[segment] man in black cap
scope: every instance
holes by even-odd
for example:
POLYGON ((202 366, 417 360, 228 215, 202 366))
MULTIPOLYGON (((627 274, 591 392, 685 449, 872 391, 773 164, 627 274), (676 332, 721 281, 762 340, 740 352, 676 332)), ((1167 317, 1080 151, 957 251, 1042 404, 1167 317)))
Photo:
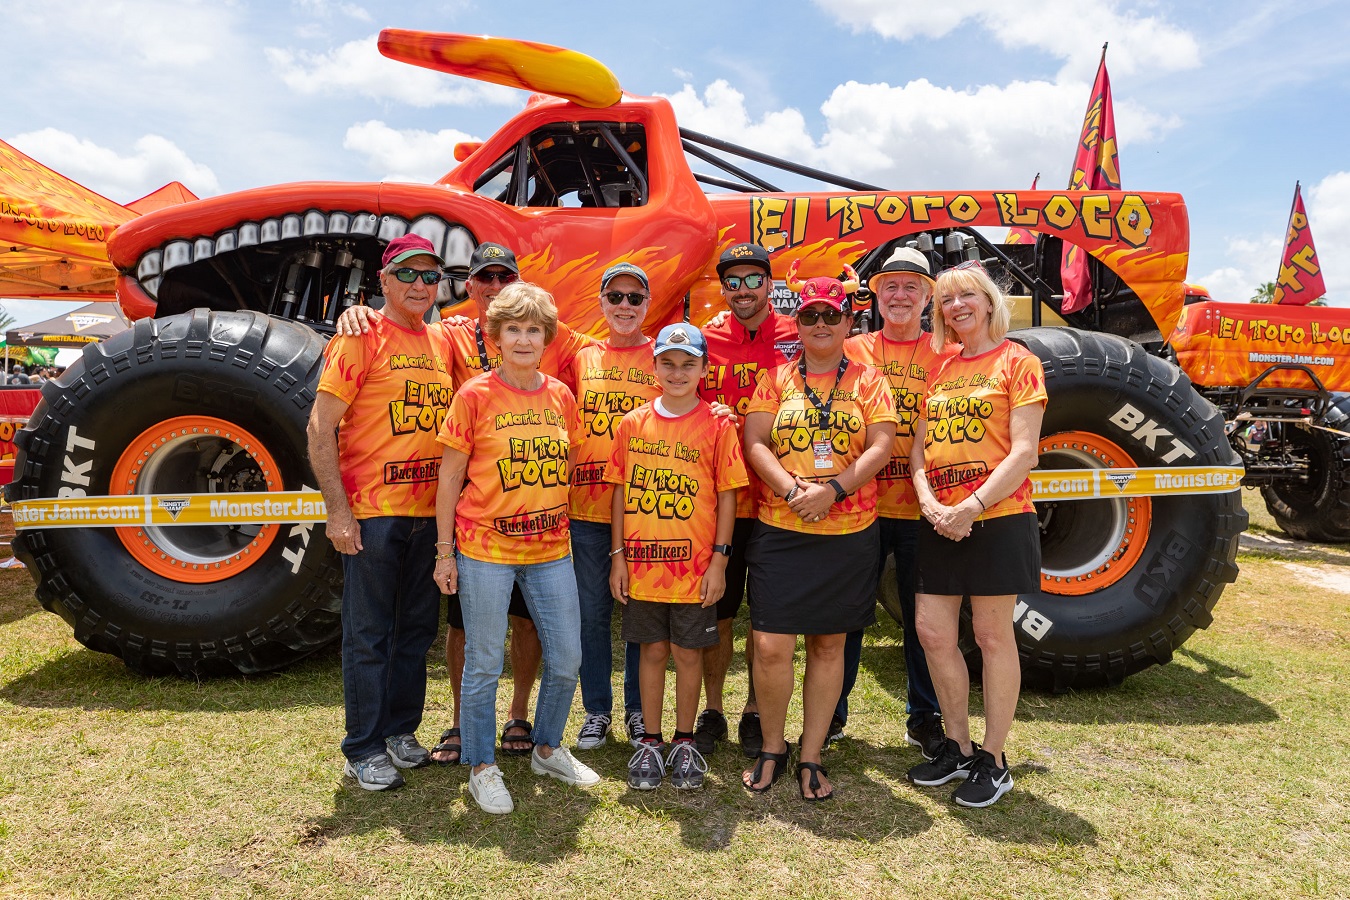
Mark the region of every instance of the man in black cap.
MULTIPOLYGON (((709 367, 699 391, 704 401, 723 403, 742 416, 754 391, 757 372, 795 360, 802 349, 794 319, 776 313, 770 301, 773 285, 771 264, 768 252, 756 243, 738 243, 723 252, 716 266, 724 299, 731 314, 721 322, 703 327, 709 354, 709 367)), ((738 492, 737 517, 726 574, 726 589, 718 605, 719 644, 704 651, 704 681, 707 703, 696 724, 695 739, 701 754, 711 754, 717 741, 727 738, 728 726, 723 709, 723 686, 733 653, 732 624, 744 598, 746 586, 745 552, 756 516, 760 483, 753 471, 749 471, 750 485, 738 492)), ((746 637, 748 693, 737 732, 745 756, 755 758, 763 744, 754 694, 752 635, 746 637)))

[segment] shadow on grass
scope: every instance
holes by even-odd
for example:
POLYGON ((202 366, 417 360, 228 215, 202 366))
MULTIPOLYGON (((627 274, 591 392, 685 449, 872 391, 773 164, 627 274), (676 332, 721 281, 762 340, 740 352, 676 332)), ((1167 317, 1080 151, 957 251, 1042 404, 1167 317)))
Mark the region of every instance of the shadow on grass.
POLYGON ((508 815, 489 815, 481 812, 467 791, 468 766, 432 767, 404 773, 408 784, 398 791, 383 793, 363 791, 348 778, 333 794, 332 813, 309 820, 299 837, 301 846, 316 846, 348 836, 392 830, 411 843, 461 845, 478 849, 494 847, 516 862, 547 863, 560 860, 578 851, 578 835, 601 801, 586 791, 533 775, 527 759, 498 761, 515 803, 515 811, 508 815))
POLYGON ((1127 678, 1120 686, 1068 692, 1057 696, 1024 691, 1017 712, 1018 719, 1083 724, 1106 722, 1133 722, 1158 725, 1247 724, 1277 721, 1280 715, 1274 708, 1244 692, 1235 684, 1250 677, 1246 672, 1194 651, 1181 648, 1175 655, 1192 661, 1199 669, 1175 662, 1151 668, 1127 678))
POLYGON ((318 706, 339 707, 343 704, 339 649, 335 643, 280 673, 201 680, 173 677, 144 677, 132 672, 117 657, 83 648, 71 650, 10 681, 0 689, 0 698, 20 707, 184 711, 239 711, 318 706))

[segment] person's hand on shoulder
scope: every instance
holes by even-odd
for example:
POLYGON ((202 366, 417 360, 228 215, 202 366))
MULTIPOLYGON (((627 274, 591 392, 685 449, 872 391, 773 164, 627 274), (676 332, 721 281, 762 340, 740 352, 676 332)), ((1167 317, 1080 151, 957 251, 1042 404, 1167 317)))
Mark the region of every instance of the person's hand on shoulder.
POLYGON ((381 316, 378 311, 366 306, 355 305, 344 311, 339 317, 336 323, 336 334, 340 336, 357 337, 370 331, 370 321, 381 316))

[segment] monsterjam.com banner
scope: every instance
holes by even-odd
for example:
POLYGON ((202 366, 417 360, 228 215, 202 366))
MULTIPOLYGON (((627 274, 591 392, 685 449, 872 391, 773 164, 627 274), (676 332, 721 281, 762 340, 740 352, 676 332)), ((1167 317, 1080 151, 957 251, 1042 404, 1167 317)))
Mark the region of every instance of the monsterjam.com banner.
MULTIPOLYGON (((1246 386, 1273 365, 1300 365, 1309 368, 1329 391, 1350 391, 1350 309, 1207 302, 1186 306, 1171 340, 1181 366, 1193 382, 1205 386, 1246 386)), ((1264 386, 1307 388, 1313 387, 1306 374, 1296 371, 1280 371, 1261 382, 1264 386)))

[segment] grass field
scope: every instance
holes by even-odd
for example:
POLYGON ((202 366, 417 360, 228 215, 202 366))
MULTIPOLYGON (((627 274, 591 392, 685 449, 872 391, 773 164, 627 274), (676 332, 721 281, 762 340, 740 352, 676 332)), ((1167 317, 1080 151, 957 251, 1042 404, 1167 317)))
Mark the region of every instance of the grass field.
MULTIPOLYGON (((391 794, 366 794, 340 778, 341 690, 337 653, 331 651, 276 676, 199 683, 134 677, 117 660, 79 647, 62 621, 40 609, 23 570, 0 571, 0 896, 144 897, 899 897, 1343 897, 1350 893, 1350 700, 1350 551, 1282 542, 1250 492, 1254 548, 1241 553, 1241 577, 1225 592, 1209 630, 1196 634, 1173 659, 1110 690, 1023 695, 1008 752, 1018 786, 993 809, 966 812, 950 803, 946 789, 915 789, 902 776, 920 757, 903 743, 903 678, 898 629, 887 619, 869 637, 847 738, 826 755, 838 791, 835 803, 808 807, 787 778, 765 797, 750 797, 737 784, 743 761, 733 746, 714 755, 708 788, 691 798, 667 789, 643 796, 625 789, 626 744, 586 754, 607 780, 584 792, 532 777, 526 760, 510 758, 502 765, 519 807, 512 817, 487 817, 467 797, 464 768, 416 770, 405 789, 391 794)), ((443 661, 433 660, 425 741, 442 727, 450 694, 443 661)), ((733 671, 732 697, 745 690, 740 662, 733 671)))

